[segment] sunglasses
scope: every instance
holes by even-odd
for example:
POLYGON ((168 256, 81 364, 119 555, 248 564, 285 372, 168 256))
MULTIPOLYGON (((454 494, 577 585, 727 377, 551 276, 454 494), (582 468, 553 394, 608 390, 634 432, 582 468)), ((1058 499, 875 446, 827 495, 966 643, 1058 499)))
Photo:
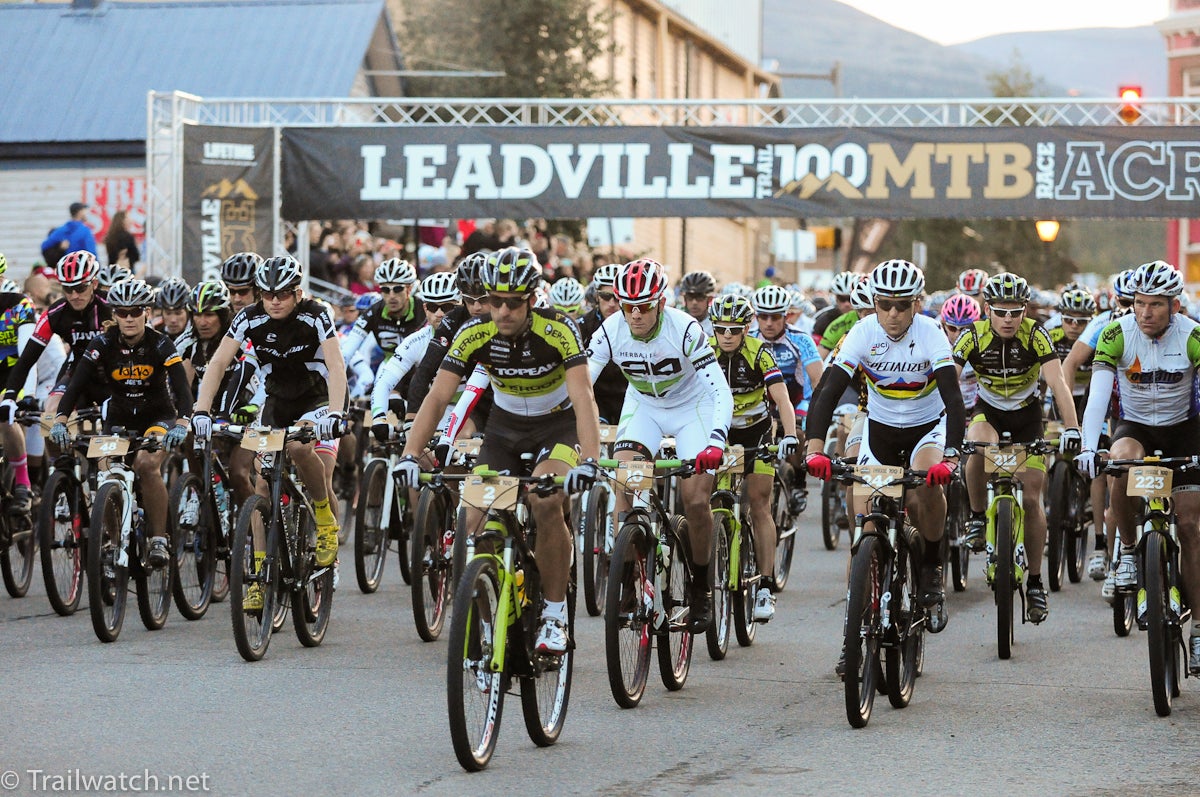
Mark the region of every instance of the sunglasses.
POLYGON ((1063 316, 1061 318, 1063 324, 1080 325, 1085 325, 1090 322, 1090 318, 1063 316))
POLYGON ((997 318, 1007 319, 1016 318, 1024 314, 1026 308, 1024 307, 1011 309, 998 308, 992 307, 991 309, 997 318))
POLYGON ((686 301, 696 301, 707 300, 710 298, 708 294, 692 292, 685 292, 684 297, 686 301))
POLYGON ((959 326, 943 322, 942 326, 944 330, 950 333, 959 334, 963 332, 968 326, 959 326))
POLYGON ((487 295, 485 294, 474 296, 462 294, 462 299, 465 304, 481 304, 487 301, 487 295))
POLYGON ((1132 299, 1118 299, 1118 305, 1123 308, 1128 308, 1132 307, 1134 303, 1132 299))
POLYGON ((597 298, 602 301, 608 302, 616 299, 615 293, 611 292, 597 292, 597 298))
POLYGON ((760 321, 766 320, 767 321, 776 321, 781 320, 785 317, 784 314, 778 313, 758 313, 757 316, 760 321))
POLYGON ((432 304, 425 304, 425 309, 430 312, 437 312, 448 313, 459 306, 458 303, 452 302, 446 302, 448 303, 432 304))
POLYGON ((83 294, 90 286, 90 282, 86 284, 74 285, 63 285, 62 290, 67 294, 83 294))
POLYGON ((253 293, 253 287, 229 287, 230 294, 236 296, 247 296, 253 293))
POLYGON ((899 300, 877 299, 875 302, 878 312, 885 313, 893 311, 902 313, 907 312, 913 307, 914 301, 909 299, 899 300))
POLYGON ((640 314, 647 314, 658 307, 655 302, 641 303, 620 302, 621 311, 627 314, 631 314, 636 311, 640 314))
POLYGON ((492 295, 488 295, 487 300, 488 305, 495 309, 502 307, 506 307, 510 310, 515 310, 528 303, 530 296, 503 297, 492 295))
POLYGON ((134 318, 141 317, 144 313, 146 308, 142 307, 120 307, 112 309, 113 315, 119 318, 134 318))
POLYGON ((279 301, 283 301, 294 297, 296 293, 295 289, 288 289, 290 290, 270 291, 265 291, 261 293, 264 300, 279 301))
POLYGON ((395 293, 398 294, 407 291, 409 286, 405 285, 400 285, 390 286, 384 285, 378 287, 378 292, 383 295, 387 295, 395 293))
POLYGON ((743 333, 745 329, 745 325, 714 325, 713 327, 715 334, 726 335, 735 335, 743 333))

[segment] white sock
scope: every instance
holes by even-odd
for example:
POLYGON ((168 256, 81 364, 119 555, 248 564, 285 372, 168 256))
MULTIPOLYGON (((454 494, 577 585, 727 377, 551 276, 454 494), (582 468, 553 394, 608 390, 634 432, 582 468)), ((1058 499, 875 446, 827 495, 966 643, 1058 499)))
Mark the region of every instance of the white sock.
POLYGON ((542 613, 542 618, 552 618, 557 620, 565 626, 567 623, 567 602, 565 600, 557 602, 546 601, 544 609, 542 613))

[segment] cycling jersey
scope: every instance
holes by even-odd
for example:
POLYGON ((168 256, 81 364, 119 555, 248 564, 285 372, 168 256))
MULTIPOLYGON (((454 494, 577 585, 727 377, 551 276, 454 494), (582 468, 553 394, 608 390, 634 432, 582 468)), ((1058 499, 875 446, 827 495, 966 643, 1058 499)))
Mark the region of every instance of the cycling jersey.
POLYGON ((246 307, 234 317, 226 334, 243 347, 247 340, 252 344, 266 396, 287 400, 328 398, 328 373, 322 349, 323 342, 336 336, 333 321, 323 305, 310 299, 301 299, 289 317, 276 320, 269 316, 260 302, 246 307))
POLYGON ((111 320, 111 311, 106 301, 97 294, 81 312, 73 310, 65 298, 54 303, 38 319, 32 336, 9 375, 6 387, 8 392, 14 394, 22 388, 30 371, 53 336, 57 334, 69 347, 68 355, 60 373, 59 384, 63 386, 75 363, 84 352, 92 338, 104 329, 104 323, 111 320))
POLYGON ((820 346, 831 351, 852 327, 858 322, 859 318, 857 311, 851 310, 835 318, 826 328, 820 340, 820 346))
POLYGON ((106 406, 106 414, 110 408, 125 417, 151 417, 155 420, 190 414, 193 402, 182 361, 170 337, 148 326, 138 343, 128 346, 117 328, 113 327, 94 337, 82 355, 58 406, 59 415, 69 415, 74 410, 81 395, 93 381, 105 383, 113 398, 106 406))
POLYGON ((938 392, 934 372, 953 363, 949 343, 936 321, 921 315, 914 315, 912 324, 900 339, 894 340, 886 332, 876 316, 869 316, 857 323, 843 339, 841 349, 833 363, 852 378, 856 369, 861 369, 869 389, 869 415, 872 420, 895 427, 913 426, 934 421, 943 413, 944 403, 938 392))
POLYGON ((815 341, 820 340, 823 336, 825 331, 830 324, 842 314, 838 312, 836 301, 818 311, 813 320, 813 327, 811 331, 811 336, 815 341))
POLYGON ((7 368, 15 365, 19 358, 19 348, 21 344, 18 331, 22 326, 35 324, 37 318, 36 311, 28 298, 21 293, 0 293, 0 364, 7 368))
POLYGON ((434 328, 427 325, 405 338, 395 350, 392 357, 383 363, 376 374, 372 394, 372 416, 379 415, 387 412, 388 402, 391 393, 422 360, 434 333, 434 328))
POLYGON ((761 339, 745 336, 740 347, 732 352, 721 351, 715 339, 710 339, 710 344, 716 352, 718 365, 725 375, 733 396, 733 408, 732 429, 746 429, 766 420, 769 414, 765 392, 770 385, 783 383, 783 378, 768 348, 761 339))
POLYGON ((807 372, 807 366, 820 361, 820 356, 811 336, 791 326, 784 328, 784 333, 776 340, 766 339, 758 328, 749 332, 752 336, 763 340, 776 362, 787 387, 796 412, 801 416, 807 409, 807 403, 811 398, 813 386, 807 372))
POLYGON ((989 319, 980 320, 965 328, 954 348, 954 361, 960 365, 972 364, 977 375, 979 398, 997 409, 1015 410, 1037 402, 1038 379, 1042 365, 1056 359, 1054 347, 1047 331, 1037 322, 1026 316, 1011 339, 1005 340, 995 333, 989 319))
POLYGON ((458 306, 445 315, 435 329, 420 362, 413 370, 407 397, 410 407, 418 407, 423 403, 434 378, 453 340, 461 329, 472 317, 465 306, 458 306))
POLYGON ((395 316, 388 310, 385 299, 380 299, 359 316, 353 327, 340 344, 344 359, 349 362, 368 335, 373 335, 379 347, 383 350, 385 358, 390 357, 396 348, 403 339, 425 325, 426 317, 422 301, 410 296, 408 306, 405 312, 395 316))
POLYGON ((566 370, 585 363, 586 357, 578 331, 565 314, 553 309, 529 308, 530 317, 525 329, 513 338, 502 336, 490 316, 478 317, 464 324, 452 341, 440 368, 462 379, 478 364, 487 369, 494 391, 494 401, 497 408, 518 416, 540 416, 570 408, 565 379, 566 370))
MULTIPOLYGON (((1049 335, 1054 347, 1056 355, 1060 361, 1064 361, 1074 345, 1074 341, 1069 340, 1061 326, 1049 330, 1049 335)), ((1080 365, 1076 372, 1072 392, 1076 396, 1080 396, 1086 393, 1090 380, 1092 368, 1092 360, 1090 359, 1080 365)))
POLYGON ((1176 312, 1163 334, 1152 339, 1140 331, 1134 314, 1128 314, 1109 324, 1100 337, 1093 366, 1095 371, 1115 372, 1120 400, 1119 418, 1151 426, 1166 426, 1180 423, 1197 415, 1196 371, 1200 361, 1200 324, 1176 312))
MULTIPOLYGON (((216 417, 227 418, 233 409, 246 403, 253 391, 251 383, 257 369, 257 362, 250 356, 238 356, 233 359, 227 367, 213 401, 212 412, 216 417)), ((207 341, 202 340, 197 336, 192 337, 183 350, 179 352, 181 359, 190 363, 195 373, 192 389, 193 400, 198 394, 199 386, 207 369, 209 361, 223 339, 223 335, 217 335, 207 341)))

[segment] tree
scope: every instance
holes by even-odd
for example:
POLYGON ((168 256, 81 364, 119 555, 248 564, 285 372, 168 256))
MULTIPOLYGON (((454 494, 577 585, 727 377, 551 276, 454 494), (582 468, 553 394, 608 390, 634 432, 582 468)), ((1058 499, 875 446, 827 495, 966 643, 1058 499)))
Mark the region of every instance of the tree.
POLYGON ((500 71, 504 77, 486 78, 410 78, 406 85, 408 96, 569 98, 586 98, 612 93, 613 83, 592 68, 602 58, 616 51, 610 35, 611 14, 595 12, 588 0, 405 0, 402 42, 411 69, 450 69, 500 71))

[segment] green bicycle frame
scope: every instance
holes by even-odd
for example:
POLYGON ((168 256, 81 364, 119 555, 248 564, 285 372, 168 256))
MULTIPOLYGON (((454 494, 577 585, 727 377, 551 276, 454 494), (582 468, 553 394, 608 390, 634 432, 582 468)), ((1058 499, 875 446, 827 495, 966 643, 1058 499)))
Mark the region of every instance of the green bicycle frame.
MULTIPOLYGON (((1024 553, 1024 511, 1019 490, 996 493, 995 484, 988 482, 988 506, 986 512, 986 540, 992 551, 997 550, 996 541, 996 519, 1001 502, 1010 502, 1013 521, 1013 553, 1014 583, 1018 585, 1022 584, 1025 570, 1026 557, 1024 553)), ((994 580, 996 562, 988 563, 986 576, 989 584, 994 580)))

